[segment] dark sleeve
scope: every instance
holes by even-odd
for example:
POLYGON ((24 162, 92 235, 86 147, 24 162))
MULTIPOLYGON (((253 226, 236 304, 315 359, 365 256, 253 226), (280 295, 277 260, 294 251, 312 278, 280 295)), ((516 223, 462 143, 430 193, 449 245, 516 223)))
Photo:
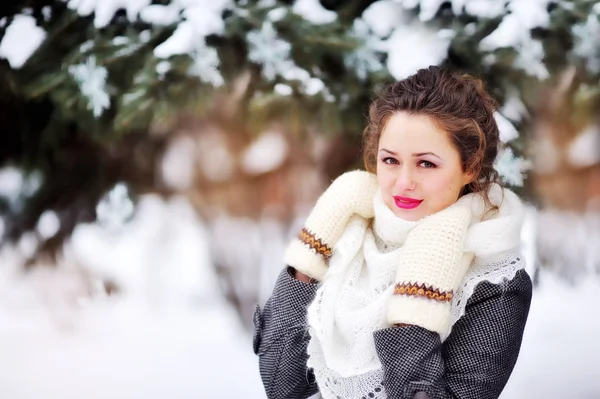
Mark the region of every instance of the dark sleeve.
POLYGON ((448 399, 452 398, 469 399, 497 399, 507 383, 518 357, 532 296, 532 285, 530 277, 524 270, 520 270, 513 279, 497 285, 486 282, 480 283, 467 303, 464 316, 456 322, 448 338, 442 344, 438 334, 417 326, 392 327, 374 333, 376 349, 384 368, 384 385, 390 399, 415 398, 448 399))
POLYGON ((271 296, 266 303, 262 312, 257 305, 254 315, 254 321, 255 329, 253 343, 254 352, 259 356, 259 368, 266 394, 268 399, 305 399, 317 393, 318 389, 313 373, 307 369, 307 347, 309 339, 306 317, 308 307, 316 295, 317 285, 305 283, 297 280, 291 276, 288 267, 280 273, 271 296))

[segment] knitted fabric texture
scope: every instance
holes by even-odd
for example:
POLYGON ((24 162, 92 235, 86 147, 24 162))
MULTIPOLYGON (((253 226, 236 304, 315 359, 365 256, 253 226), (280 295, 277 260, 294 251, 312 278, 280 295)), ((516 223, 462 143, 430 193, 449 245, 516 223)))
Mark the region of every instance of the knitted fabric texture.
MULTIPOLYGON (((360 398, 369 393, 377 392, 375 398, 386 398, 385 389, 382 389, 383 371, 375 349, 373 333, 389 327, 388 308, 396 286, 395 281, 407 237, 421 222, 409 222, 396 217, 385 205, 378 192, 373 202, 375 216, 373 224, 361 217, 352 217, 335 247, 327 273, 308 309, 308 319, 310 338, 308 346, 308 367, 313 369, 323 398, 360 398)), ((497 283, 514 277, 517 271, 524 268, 524 263, 519 259, 520 229, 523 211, 521 202, 514 193, 496 186, 488 193, 493 202, 499 204, 501 197, 505 197, 498 213, 492 217, 482 218, 485 210, 482 198, 477 198, 473 195, 461 198, 460 203, 468 206, 472 213, 471 222, 464 240, 464 250, 476 254, 473 262, 453 294, 451 303, 424 298, 410 298, 433 303, 425 317, 448 320, 449 330, 440 337, 444 340, 450 332, 453 324, 464 314, 465 306, 475 287, 482 281, 497 283)), ((414 313, 415 309, 407 305, 406 312, 414 313)))
POLYGON ((358 170, 345 173, 338 177, 319 198, 304 224, 303 228, 297 237, 291 240, 284 255, 284 262, 299 271, 317 280, 322 280, 327 270, 327 262, 332 253, 332 249, 342 234, 347 223, 352 215, 358 215, 364 218, 369 219, 373 217, 373 198, 377 190, 377 179, 375 175, 367 172, 358 170))
POLYGON ((444 299, 451 298, 465 274, 473 258, 473 254, 463 252, 468 227, 472 216, 469 208, 462 204, 454 204, 448 208, 423 219, 408 235, 398 259, 398 268, 395 281, 396 288, 388 306, 388 321, 390 325, 398 323, 415 324, 445 336, 450 323, 451 303, 447 300, 439 300, 440 293, 444 299), (428 287, 439 295, 437 300, 428 298, 423 295, 412 295, 405 290, 397 289, 404 286, 413 286, 428 287))

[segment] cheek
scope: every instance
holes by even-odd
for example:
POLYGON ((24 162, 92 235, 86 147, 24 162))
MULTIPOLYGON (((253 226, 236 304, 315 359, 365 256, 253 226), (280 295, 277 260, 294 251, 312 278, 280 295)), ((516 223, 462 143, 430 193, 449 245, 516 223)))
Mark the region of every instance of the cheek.
POLYGON ((389 194, 389 190, 388 188, 389 186, 383 178, 378 175, 378 187, 380 192, 384 198, 389 194))
POLYGON ((384 193, 389 190, 390 187, 393 183, 393 176, 382 167, 377 169, 377 177, 379 189, 384 193))
POLYGON ((441 206, 448 206, 457 200, 462 186, 460 181, 456 179, 454 175, 438 175, 435 179, 431 179, 426 186, 429 194, 432 199, 441 206))

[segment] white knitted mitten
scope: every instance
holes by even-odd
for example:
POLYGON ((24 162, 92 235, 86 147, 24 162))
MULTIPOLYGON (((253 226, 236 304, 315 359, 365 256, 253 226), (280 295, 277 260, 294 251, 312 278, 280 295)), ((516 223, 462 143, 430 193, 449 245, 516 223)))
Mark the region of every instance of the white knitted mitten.
POLYGON ((463 249, 471 217, 471 210, 464 205, 455 204, 448 208, 423 219, 408 235, 404 245, 396 276, 394 294, 390 299, 388 305, 388 321, 390 325, 399 324, 413 324, 439 333, 442 337, 446 336, 450 326, 451 304, 454 293, 460 284, 469 267, 473 257, 473 253, 465 253, 463 249))
POLYGON ((378 188, 376 175, 363 171, 356 170, 344 173, 336 179, 319 198, 304 224, 304 226, 298 236, 289 243, 284 256, 284 262, 298 271, 318 280, 322 280, 327 270, 327 261, 332 256, 333 247, 341 236, 348 221, 354 213, 368 219, 373 217, 373 200, 378 188))

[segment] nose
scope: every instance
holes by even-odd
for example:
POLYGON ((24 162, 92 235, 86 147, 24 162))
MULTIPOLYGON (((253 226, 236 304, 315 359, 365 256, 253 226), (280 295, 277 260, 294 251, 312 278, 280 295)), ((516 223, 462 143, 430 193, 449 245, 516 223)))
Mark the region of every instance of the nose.
POLYGON ((416 188, 416 181, 414 177, 414 171, 410 167, 405 166, 398 168, 398 174, 396 177, 396 188, 400 191, 398 192, 411 191, 416 188))

